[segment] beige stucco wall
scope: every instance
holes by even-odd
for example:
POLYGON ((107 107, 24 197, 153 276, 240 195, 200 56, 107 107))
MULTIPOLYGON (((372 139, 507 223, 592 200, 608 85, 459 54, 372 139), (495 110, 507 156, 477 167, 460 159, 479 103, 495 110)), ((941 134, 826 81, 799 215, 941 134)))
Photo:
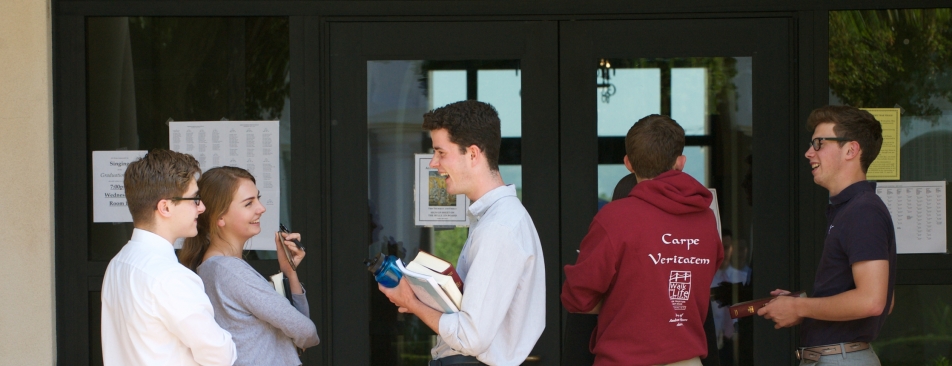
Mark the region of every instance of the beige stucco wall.
POLYGON ((55 358, 55 323, 53 255, 53 194, 51 44, 51 21, 49 0, 0 0, 0 365, 53 365, 55 358))

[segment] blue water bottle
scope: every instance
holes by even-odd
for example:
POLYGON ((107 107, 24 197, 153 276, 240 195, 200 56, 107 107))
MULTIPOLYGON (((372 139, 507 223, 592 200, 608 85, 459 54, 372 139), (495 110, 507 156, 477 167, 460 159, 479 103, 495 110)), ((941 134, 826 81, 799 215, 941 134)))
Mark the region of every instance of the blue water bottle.
POLYGON ((393 255, 385 255, 381 252, 378 256, 370 260, 365 261, 367 268, 374 276, 376 281, 385 287, 392 288, 396 287, 399 283, 402 277, 402 273, 398 267, 396 261, 400 259, 393 255))

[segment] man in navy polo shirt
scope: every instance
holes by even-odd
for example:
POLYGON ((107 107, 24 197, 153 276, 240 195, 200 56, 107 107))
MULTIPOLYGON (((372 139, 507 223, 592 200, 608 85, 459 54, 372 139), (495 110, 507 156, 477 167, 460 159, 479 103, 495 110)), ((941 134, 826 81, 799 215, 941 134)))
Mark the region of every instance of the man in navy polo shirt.
MULTIPOLYGON (((880 365, 879 359, 869 345, 878 335, 887 315, 891 313, 896 272, 896 241, 893 223, 885 204, 875 193, 875 183, 866 181, 866 171, 879 152, 883 141, 881 124, 869 113, 852 107, 828 106, 814 110, 808 118, 807 127, 814 132, 805 156, 810 161, 814 182, 830 191, 830 197, 827 211, 828 225, 822 258, 817 270, 812 296, 807 298, 779 297, 757 312, 765 318, 775 321, 777 329, 802 324, 800 348, 797 353, 801 365, 880 365)), ((771 295, 785 294, 786 290, 774 290, 771 295)))

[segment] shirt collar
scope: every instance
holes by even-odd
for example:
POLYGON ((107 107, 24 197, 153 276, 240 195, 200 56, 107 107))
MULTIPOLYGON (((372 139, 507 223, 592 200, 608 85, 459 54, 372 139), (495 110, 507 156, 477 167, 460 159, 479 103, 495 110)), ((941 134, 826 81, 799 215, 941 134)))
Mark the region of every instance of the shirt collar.
POLYGON ((174 249, 172 243, 170 243, 165 239, 157 234, 143 229, 135 228, 132 235, 130 241, 134 241, 143 243, 147 244, 152 247, 157 247, 166 248, 174 254, 174 249))
POLYGON ((472 215, 478 219, 497 201, 505 197, 512 196, 517 196, 515 186, 511 184, 508 185, 500 186, 488 192, 470 205, 469 210, 472 215))
POLYGON ((829 203, 833 205, 837 205, 845 203, 862 193, 869 191, 874 191, 876 183, 869 181, 860 181, 850 185, 838 194, 829 198, 829 203))

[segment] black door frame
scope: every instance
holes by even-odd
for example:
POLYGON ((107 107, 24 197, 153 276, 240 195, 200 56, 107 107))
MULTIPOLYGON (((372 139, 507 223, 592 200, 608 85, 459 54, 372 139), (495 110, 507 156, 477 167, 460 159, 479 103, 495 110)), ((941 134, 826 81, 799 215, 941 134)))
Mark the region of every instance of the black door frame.
MULTIPOLYGON (((750 56, 753 60, 753 127, 756 132, 752 148, 756 167, 753 182, 753 213, 754 243, 764 243, 753 248, 753 294, 766 293, 775 288, 800 288, 796 277, 798 240, 792 224, 796 218, 797 199, 793 188, 797 179, 794 150, 796 145, 796 102, 792 97, 796 81, 792 58, 795 53, 793 20, 788 17, 721 19, 717 18, 591 21, 564 22, 560 29, 561 69, 562 171, 574 173, 562 175, 562 259, 572 264, 577 256, 575 251, 588 229, 588 225, 597 210, 596 184, 598 152, 596 127, 597 115, 593 71, 597 69, 599 58, 622 58, 721 57, 750 56)), ((757 318, 754 323, 754 358, 757 363, 782 364, 793 362, 792 351, 796 346, 795 332, 774 330, 771 322, 757 318)))
POLYGON ((546 327, 532 354, 540 356, 543 364, 559 357, 560 307, 558 299, 559 277, 558 247, 559 239, 558 216, 558 148, 557 109, 557 63, 553 61, 557 51, 557 23, 540 21, 503 21, 495 22, 329 22, 329 75, 330 153, 328 157, 330 182, 328 224, 330 312, 335 313, 324 331, 328 336, 325 345, 331 364, 369 364, 369 299, 368 274, 359 264, 367 255, 365 246, 354 243, 368 243, 367 205, 355 204, 354 197, 367 197, 367 61, 374 60, 519 60, 522 77, 522 124, 523 202, 532 217, 540 236, 546 265, 546 327))
MULTIPOLYGON (((101 350, 91 345, 98 344, 99 326, 99 312, 95 308, 108 262, 89 259, 89 231, 87 225, 91 214, 90 191, 91 157, 87 150, 87 129, 86 28, 89 15, 61 14, 53 24, 54 41, 58 46, 54 58, 54 123, 55 190, 56 247, 55 252, 56 290, 57 359, 60 364, 101 364, 101 350)), ((307 165, 315 163, 319 155, 313 154, 306 142, 319 139, 319 124, 306 124, 302 78, 291 77, 291 99, 298 107, 291 110, 291 153, 295 158, 288 167, 288 177, 292 182, 320 182, 317 168, 307 165)), ((288 17, 292 75, 304 75, 304 17, 288 17)), ((321 238, 320 212, 314 211, 308 217, 308 209, 302 204, 292 204, 290 209, 292 226, 306 237, 321 238)), ((289 184, 289 202, 320 202, 319 190, 307 190, 308 183, 289 184)), ((309 252, 310 259, 298 269, 305 283, 320 283, 321 275, 308 267, 320 268, 321 254, 317 251, 309 252)), ((252 260, 248 263, 262 274, 275 273, 278 269, 276 260, 252 260)), ((310 305, 319 312, 323 308, 317 300, 310 305)), ((320 354, 320 349, 305 354, 302 360, 306 361, 309 355, 320 354)), ((320 318, 313 317, 319 330, 321 325, 320 318)), ((317 50, 314 36, 309 46, 317 50)), ((318 24, 315 19, 309 24, 318 24)))
MULTIPOLYGON (((323 206, 328 194, 329 111, 328 28, 333 22, 413 20, 427 21, 442 20, 512 20, 565 21, 577 19, 641 18, 645 19, 789 17, 793 31, 790 36, 796 52, 790 56, 799 62, 789 69, 796 79, 789 99, 796 102, 796 117, 789 127, 798 142, 806 143, 810 135, 800 127, 812 108, 828 104, 828 14, 829 10, 948 7, 947 0, 886 0, 874 3, 856 0, 805 3, 797 0, 756 1, 742 0, 728 5, 689 0, 654 4, 636 4, 622 0, 608 0, 595 7, 580 0, 559 0, 539 2, 377 1, 286 1, 254 0, 231 3, 214 0, 196 0, 183 7, 180 2, 163 0, 121 1, 85 0, 52 0, 52 46, 54 173, 56 359, 62 364, 89 364, 89 328, 99 326, 89 322, 89 292, 97 288, 106 264, 87 261, 87 233, 88 181, 83 182, 89 170, 85 149, 86 134, 85 26, 87 17, 106 16, 286 16, 291 20, 291 70, 292 127, 296 129, 292 151, 294 168, 289 172, 300 188, 297 199, 323 206)), ((811 284, 822 247, 826 192, 813 183, 805 163, 796 167, 789 194, 801 201, 792 207, 796 214, 788 228, 799 239, 800 249, 789 257, 799 259, 799 281, 804 289, 811 284)), ((330 331, 327 293, 324 284, 329 278, 327 254, 317 250, 309 251, 308 290, 319 293, 322 299, 311 302, 313 317, 323 335, 330 331)), ((951 272, 946 261, 934 264, 926 262, 901 258, 897 284, 933 284, 951 272)), ((295 215, 294 227, 310 238, 318 239, 322 248, 328 248, 326 209, 309 209, 295 215)), ((305 353, 305 364, 330 364, 322 346, 305 353)), ((563 231, 560 242, 577 246, 578 229, 572 239, 563 231)), ((796 143, 786 152, 796 159, 803 152, 796 143)))

